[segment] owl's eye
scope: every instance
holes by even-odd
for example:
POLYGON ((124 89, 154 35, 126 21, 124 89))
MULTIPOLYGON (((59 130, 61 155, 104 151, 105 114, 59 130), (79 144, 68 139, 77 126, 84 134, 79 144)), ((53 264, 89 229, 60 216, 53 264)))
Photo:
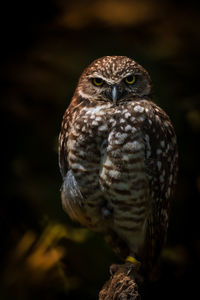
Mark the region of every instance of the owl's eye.
POLYGON ((101 78, 94 78, 93 77, 92 82, 95 86, 102 86, 104 82, 101 78))
POLYGON ((134 75, 130 75, 125 78, 125 82, 129 85, 130 85, 134 84, 136 79, 134 75))

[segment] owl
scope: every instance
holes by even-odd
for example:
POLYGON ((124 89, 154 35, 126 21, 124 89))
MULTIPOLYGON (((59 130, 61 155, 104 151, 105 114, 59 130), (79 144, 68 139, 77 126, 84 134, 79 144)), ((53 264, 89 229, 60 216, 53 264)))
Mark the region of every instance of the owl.
POLYGON ((63 180, 61 191, 61 196, 63 208, 72 219, 93 230, 102 233, 110 244, 114 251, 124 258, 136 264, 140 261, 145 266, 153 266, 157 261, 165 240, 168 226, 168 217, 170 200, 175 186, 177 171, 177 147, 176 136, 170 119, 166 113, 152 101, 152 86, 150 77, 147 71, 134 60, 125 56, 106 56, 96 60, 84 70, 80 78, 72 100, 64 115, 59 138, 59 165, 63 180))

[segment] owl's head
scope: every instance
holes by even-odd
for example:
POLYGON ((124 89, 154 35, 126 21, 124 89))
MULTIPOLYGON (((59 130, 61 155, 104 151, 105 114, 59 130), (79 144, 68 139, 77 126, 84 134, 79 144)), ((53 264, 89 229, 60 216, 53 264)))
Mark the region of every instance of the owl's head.
POLYGON ((109 101, 115 104, 136 99, 144 98, 145 96, 150 97, 151 95, 151 80, 149 75, 147 71, 140 65, 133 60, 125 56, 106 56, 96 60, 85 69, 80 78, 78 86, 77 91, 79 95, 92 101, 109 101))

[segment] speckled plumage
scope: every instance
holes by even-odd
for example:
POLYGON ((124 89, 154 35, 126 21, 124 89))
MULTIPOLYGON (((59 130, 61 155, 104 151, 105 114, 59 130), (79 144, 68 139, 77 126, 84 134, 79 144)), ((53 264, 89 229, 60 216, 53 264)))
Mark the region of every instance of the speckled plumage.
POLYGON ((71 218, 92 229, 101 232, 106 236, 116 252, 122 255, 134 255, 146 263, 146 260, 151 265, 156 261, 165 240, 168 224, 169 201, 173 192, 177 173, 177 149, 176 138, 172 124, 167 114, 151 100, 151 80, 146 70, 132 59, 122 56, 106 56, 95 61, 83 72, 72 100, 64 115, 59 140, 59 163, 63 178, 62 195, 62 205, 71 218), (134 84, 129 86, 125 83, 124 78, 133 74, 136 79, 134 84), (94 86, 92 82, 93 78, 101 78, 104 84, 100 87, 94 86), (118 96, 116 103, 112 101, 112 89, 115 84, 118 96))

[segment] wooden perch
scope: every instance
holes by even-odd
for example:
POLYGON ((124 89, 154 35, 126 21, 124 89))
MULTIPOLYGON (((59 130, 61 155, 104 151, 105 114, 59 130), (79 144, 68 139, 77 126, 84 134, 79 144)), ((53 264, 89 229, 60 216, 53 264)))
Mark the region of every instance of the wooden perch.
POLYGON ((140 275, 138 273, 133 263, 127 262, 126 263, 121 265, 117 265, 115 264, 110 266, 110 272, 111 276, 109 280, 105 283, 99 294, 99 300, 140 300, 141 298, 138 292, 138 284, 142 284, 142 279, 140 275))

